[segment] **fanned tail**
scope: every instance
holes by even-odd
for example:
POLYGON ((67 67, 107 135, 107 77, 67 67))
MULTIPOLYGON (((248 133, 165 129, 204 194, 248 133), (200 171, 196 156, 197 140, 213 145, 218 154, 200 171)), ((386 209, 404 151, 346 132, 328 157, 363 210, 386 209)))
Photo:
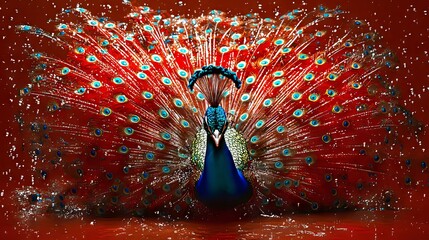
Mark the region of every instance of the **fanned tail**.
POLYGON ((259 213, 305 210, 324 210, 340 208, 391 206, 393 184, 410 184, 412 179, 400 169, 408 166, 409 156, 404 141, 417 138, 422 128, 397 101, 398 91, 392 85, 393 81, 388 76, 395 64, 394 55, 376 45, 377 34, 369 32, 363 21, 350 19, 339 9, 328 10, 323 7, 315 11, 295 10, 277 19, 262 19, 254 13, 230 18, 218 10, 192 20, 168 16, 145 7, 134 7, 124 23, 93 16, 85 9, 77 8, 70 11, 84 21, 76 23, 58 23, 58 34, 51 34, 27 25, 17 26, 19 30, 47 37, 67 52, 67 58, 58 58, 40 53, 33 54, 38 63, 32 75, 32 83, 20 91, 21 96, 30 96, 37 101, 33 115, 27 111, 23 115, 28 130, 36 185, 22 191, 24 206, 29 201, 34 208, 65 212, 84 211, 105 215, 121 213, 143 215, 156 214, 186 216, 205 211, 205 207, 195 199, 194 186, 204 164, 191 158, 197 144, 192 143, 200 134, 206 107, 221 105, 228 113, 229 125, 240 140, 244 137, 251 160, 238 163, 238 167, 252 183, 254 196, 242 209, 259 213), (210 67, 223 70, 200 78, 194 90, 190 77, 210 67), (233 83, 223 80, 234 75, 233 83), (236 88, 241 79, 241 88, 236 88))
POLYGON ((47 185, 30 194, 30 200, 38 206, 44 204, 57 211, 80 209, 84 211, 94 211, 101 215, 124 213, 147 214, 167 208, 184 216, 192 202, 195 170, 191 171, 189 144, 199 127, 201 120, 194 111, 205 107, 205 102, 192 100, 193 96, 187 90, 186 78, 193 68, 188 64, 181 69, 173 57, 165 58, 170 50, 162 31, 152 23, 153 12, 131 21, 133 33, 123 23, 111 22, 106 19, 101 21, 82 8, 72 10, 87 22, 81 24, 58 24, 59 34, 54 37, 30 26, 18 26, 21 30, 48 37, 68 51, 67 59, 62 60, 39 53, 34 54, 40 64, 35 70, 32 84, 21 90, 21 95, 29 95, 42 100, 41 106, 47 105, 47 111, 40 109, 41 114, 32 122, 27 124, 32 132, 30 139, 37 179, 47 185))
MULTIPOLYGON (((296 10, 280 18, 278 23, 272 24, 269 19, 255 27, 254 41, 247 45, 247 50, 238 51, 234 67, 240 79, 244 80, 243 88, 225 100, 236 128, 248 139, 248 147, 253 160, 249 176, 255 179, 256 196, 253 203, 263 212, 275 212, 287 210, 325 210, 341 208, 380 209, 391 207, 395 186, 409 185, 412 179, 402 170, 396 174, 397 169, 402 169, 410 155, 410 149, 417 144, 422 127, 397 101, 398 93, 388 76, 396 62, 392 53, 378 47, 375 33, 368 32, 364 22, 357 20, 348 20, 341 10, 327 10, 322 8, 314 12, 303 12, 296 10), (404 142, 408 139, 415 139, 414 143, 404 142)), ((423 172, 427 165, 422 161, 423 172)))

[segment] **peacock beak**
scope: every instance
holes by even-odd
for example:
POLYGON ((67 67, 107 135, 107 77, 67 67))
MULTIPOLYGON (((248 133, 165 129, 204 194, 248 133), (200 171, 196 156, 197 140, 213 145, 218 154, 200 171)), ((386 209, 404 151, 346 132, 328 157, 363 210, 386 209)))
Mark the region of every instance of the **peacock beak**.
POLYGON ((216 147, 219 147, 219 145, 222 135, 218 130, 215 130, 213 134, 212 133, 212 137, 215 142, 216 147))

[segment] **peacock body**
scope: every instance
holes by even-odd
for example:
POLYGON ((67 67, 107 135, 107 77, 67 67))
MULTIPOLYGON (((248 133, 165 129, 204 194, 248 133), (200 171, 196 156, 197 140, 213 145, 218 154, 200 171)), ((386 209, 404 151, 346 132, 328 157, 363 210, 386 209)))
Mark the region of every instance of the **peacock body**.
POLYGON ((123 23, 97 17, 81 7, 66 11, 65 15, 76 15, 81 21, 67 23, 59 22, 55 35, 28 25, 17 26, 19 30, 45 37, 63 49, 67 56, 57 57, 42 53, 34 53, 37 64, 31 75, 32 83, 20 90, 20 95, 37 101, 37 116, 25 110, 23 116, 28 141, 27 148, 33 159, 35 183, 21 191, 21 203, 39 211, 74 212, 90 212, 102 215, 126 214, 147 215, 156 214, 187 217, 216 209, 244 213, 275 213, 358 208, 389 207, 394 202, 390 184, 409 184, 412 180, 394 170, 405 166, 408 157, 402 143, 407 136, 415 137, 420 128, 407 111, 396 103, 397 91, 386 76, 395 63, 393 54, 378 47, 376 34, 369 32, 364 21, 348 19, 340 9, 294 10, 276 19, 261 19, 257 14, 229 17, 217 10, 197 18, 187 19, 142 7, 134 7, 123 23))

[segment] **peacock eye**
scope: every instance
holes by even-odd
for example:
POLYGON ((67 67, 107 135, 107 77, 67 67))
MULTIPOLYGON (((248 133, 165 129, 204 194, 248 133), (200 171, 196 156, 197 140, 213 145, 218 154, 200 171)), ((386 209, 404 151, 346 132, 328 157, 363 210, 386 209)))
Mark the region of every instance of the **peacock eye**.
POLYGON ((212 134, 212 131, 208 123, 208 119, 206 115, 204 118, 204 126, 210 134, 211 132, 212 134))
POLYGON ((220 131, 222 135, 224 132, 225 132, 228 125, 228 121, 225 121, 225 122, 222 127, 221 131, 220 131))

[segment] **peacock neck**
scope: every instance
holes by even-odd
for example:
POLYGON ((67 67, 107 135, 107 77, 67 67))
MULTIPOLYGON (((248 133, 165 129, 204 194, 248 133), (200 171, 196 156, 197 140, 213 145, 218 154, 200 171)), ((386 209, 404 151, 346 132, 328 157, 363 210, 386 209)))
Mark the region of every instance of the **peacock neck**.
POLYGON ((218 147, 216 145, 211 136, 207 136, 207 145, 204 166, 201 176, 196 185, 197 194, 199 199, 208 206, 218 208, 223 208, 232 207, 247 201, 250 198, 252 191, 250 184, 245 178, 240 170, 237 169, 234 163, 233 158, 224 138, 222 137, 218 147))

